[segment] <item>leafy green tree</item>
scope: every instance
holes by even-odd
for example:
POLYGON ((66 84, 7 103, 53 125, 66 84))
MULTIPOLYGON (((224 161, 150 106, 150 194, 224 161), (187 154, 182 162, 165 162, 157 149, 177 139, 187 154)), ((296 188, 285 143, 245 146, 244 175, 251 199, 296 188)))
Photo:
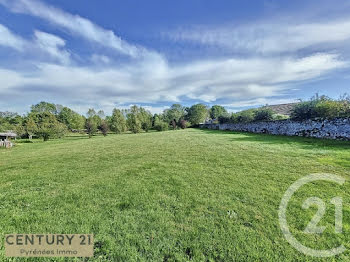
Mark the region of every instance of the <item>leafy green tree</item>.
POLYGON ((155 115, 154 118, 154 129, 158 131, 165 131, 169 129, 169 125, 168 122, 163 121, 159 115, 155 115))
POLYGON ((164 110, 164 121, 168 122, 169 124, 173 122, 174 121, 177 123, 175 124, 179 123, 180 120, 184 119, 186 114, 185 107, 179 104, 174 104, 168 109, 164 110))
POLYGON ((93 117, 97 115, 95 110, 92 108, 88 110, 87 114, 87 118, 89 118, 93 117))
POLYGON ((25 130, 28 135, 29 139, 32 139, 33 135, 36 133, 38 128, 35 122, 32 118, 28 118, 28 120, 26 122, 25 126, 25 130))
POLYGON ((34 113, 43 113, 47 112, 55 115, 57 112, 58 111, 55 104, 42 101, 43 102, 37 103, 39 104, 33 105, 31 107, 31 112, 34 113))
POLYGON ((67 107, 63 107, 61 111, 58 115, 58 120, 66 125, 70 130, 77 129, 83 129, 84 127, 85 121, 84 117, 67 107))
POLYGON ((208 116, 208 109, 205 105, 201 104, 198 104, 191 106, 188 111, 188 119, 191 123, 193 125, 197 125, 204 122, 208 116))
POLYGON ((112 115, 109 119, 109 124, 111 131, 112 131, 118 134, 125 132, 127 130, 126 121, 126 120, 122 111, 118 109, 114 109, 112 115))
POLYGON ((143 108, 141 106, 139 109, 138 117, 141 122, 141 126, 144 131, 148 132, 152 127, 152 114, 143 108))
POLYGON ((101 119, 105 119, 106 115, 105 117, 105 114, 103 110, 99 110, 97 113, 97 114, 101 119))
POLYGON ((249 110, 244 110, 233 115, 233 119, 237 122, 240 123, 244 123, 253 122, 255 118, 255 113, 256 109, 247 109, 249 110))
POLYGON ((270 108, 262 107, 264 108, 260 108, 254 111, 254 120, 257 121, 269 121, 273 120, 274 111, 270 108))
POLYGON ((129 130, 133 133, 137 133, 141 132, 142 128, 142 123, 139 118, 139 112, 140 114, 139 108, 135 105, 133 106, 132 106, 127 114, 127 125, 129 130))
POLYGON ((50 138, 59 138, 63 137, 66 133, 67 129, 65 125, 59 122, 53 114, 49 112, 44 112, 42 113, 35 113, 30 115, 36 123, 37 127, 35 134, 39 137, 43 138, 44 141, 46 141, 50 138))
POLYGON ((106 121, 104 120, 102 120, 102 122, 99 128, 100 129, 102 134, 104 135, 102 136, 107 136, 108 130, 108 125, 106 121))
POLYGON ((228 117, 229 115, 226 109, 222 106, 218 105, 215 105, 210 108, 210 113, 209 111, 211 119, 218 119, 220 117, 228 117))
POLYGON ((93 117, 89 117, 91 118, 87 118, 86 121, 85 126, 87 133, 90 139, 95 133, 96 135, 98 125, 97 124, 97 123, 93 117))

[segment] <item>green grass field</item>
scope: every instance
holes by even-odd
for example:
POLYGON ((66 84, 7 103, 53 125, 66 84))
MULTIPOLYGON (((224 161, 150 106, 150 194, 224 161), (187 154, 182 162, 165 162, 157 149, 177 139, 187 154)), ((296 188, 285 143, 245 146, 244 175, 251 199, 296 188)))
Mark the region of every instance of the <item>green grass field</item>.
MULTIPOLYGON (((47 142, 21 143, 9 150, 0 149, 0 228, 2 243, 6 233, 93 233, 95 237, 95 256, 87 261, 321 261, 350 261, 350 188, 348 183, 342 186, 327 182, 315 182, 300 189, 288 206, 288 221, 292 232, 303 244, 316 249, 329 249, 343 243, 348 250, 343 254, 327 259, 312 258, 296 251, 284 238, 278 223, 278 209, 283 194, 297 179, 312 173, 330 173, 350 179, 350 143, 310 139, 192 129, 175 131, 120 135, 98 136, 89 139, 84 136, 73 136, 60 140, 52 140, 47 142), (334 229, 334 206, 327 204, 327 211, 320 224, 328 227, 323 235, 307 235, 302 232, 317 210, 316 206, 305 211, 301 206, 303 202, 309 196, 317 196, 327 201, 335 196, 343 196, 343 234, 335 234, 334 229)), ((3 245, 1 245, 0 261, 72 261, 72 259, 6 259, 3 245)))

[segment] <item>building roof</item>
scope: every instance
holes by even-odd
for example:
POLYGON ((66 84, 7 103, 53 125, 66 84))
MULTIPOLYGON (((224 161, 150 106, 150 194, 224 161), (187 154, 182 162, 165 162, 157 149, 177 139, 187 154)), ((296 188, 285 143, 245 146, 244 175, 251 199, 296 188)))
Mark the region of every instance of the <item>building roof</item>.
POLYGON ((13 132, 0 132, 0 136, 5 137, 17 137, 17 134, 13 132))
POLYGON ((276 114, 280 114, 289 116, 294 108, 298 103, 290 103, 286 104, 272 105, 268 105, 265 107, 272 109, 276 114))

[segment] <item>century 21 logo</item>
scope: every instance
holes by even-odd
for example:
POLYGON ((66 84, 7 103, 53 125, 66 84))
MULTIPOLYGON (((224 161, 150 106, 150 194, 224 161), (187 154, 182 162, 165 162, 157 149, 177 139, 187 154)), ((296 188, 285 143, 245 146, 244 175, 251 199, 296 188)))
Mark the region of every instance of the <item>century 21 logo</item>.
MULTIPOLYGON (((316 181, 322 180, 332 182, 341 185, 345 184, 345 179, 339 176, 328 174, 312 174, 302 178, 295 182, 285 193, 280 204, 279 211, 278 213, 280 226, 287 241, 295 248, 299 251, 307 255, 318 257, 331 257, 343 253, 346 249, 343 245, 327 250, 318 250, 307 247, 300 243, 292 234, 289 229, 286 216, 287 206, 294 193, 304 185, 316 181)), ((325 214, 326 212, 326 205, 323 200, 317 197, 310 197, 304 201, 302 208, 307 209, 313 205, 317 205, 318 210, 303 232, 311 234, 317 233, 320 234, 325 230, 325 226, 317 226, 325 214)), ((343 205, 341 197, 335 197, 331 199, 331 204, 335 205, 335 233, 342 233, 342 221, 343 217, 342 210, 343 205)))

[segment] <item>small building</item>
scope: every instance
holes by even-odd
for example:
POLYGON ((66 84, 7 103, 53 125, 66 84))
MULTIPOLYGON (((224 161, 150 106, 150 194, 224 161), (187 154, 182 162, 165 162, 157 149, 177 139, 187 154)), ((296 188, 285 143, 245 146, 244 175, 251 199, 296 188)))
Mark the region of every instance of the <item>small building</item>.
POLYGON ((11 139, 16 139, 17 135, 16 133, 12 132, 0 132, 0 147, 4 147, 9 148, 13 146, 13 142, 12 144, 11 139))
POLYGON ((4 140, 2 141, 7 140, 16 139, 17 135, 16 133, 12 132, 0 132, 0 140, 4 140))

